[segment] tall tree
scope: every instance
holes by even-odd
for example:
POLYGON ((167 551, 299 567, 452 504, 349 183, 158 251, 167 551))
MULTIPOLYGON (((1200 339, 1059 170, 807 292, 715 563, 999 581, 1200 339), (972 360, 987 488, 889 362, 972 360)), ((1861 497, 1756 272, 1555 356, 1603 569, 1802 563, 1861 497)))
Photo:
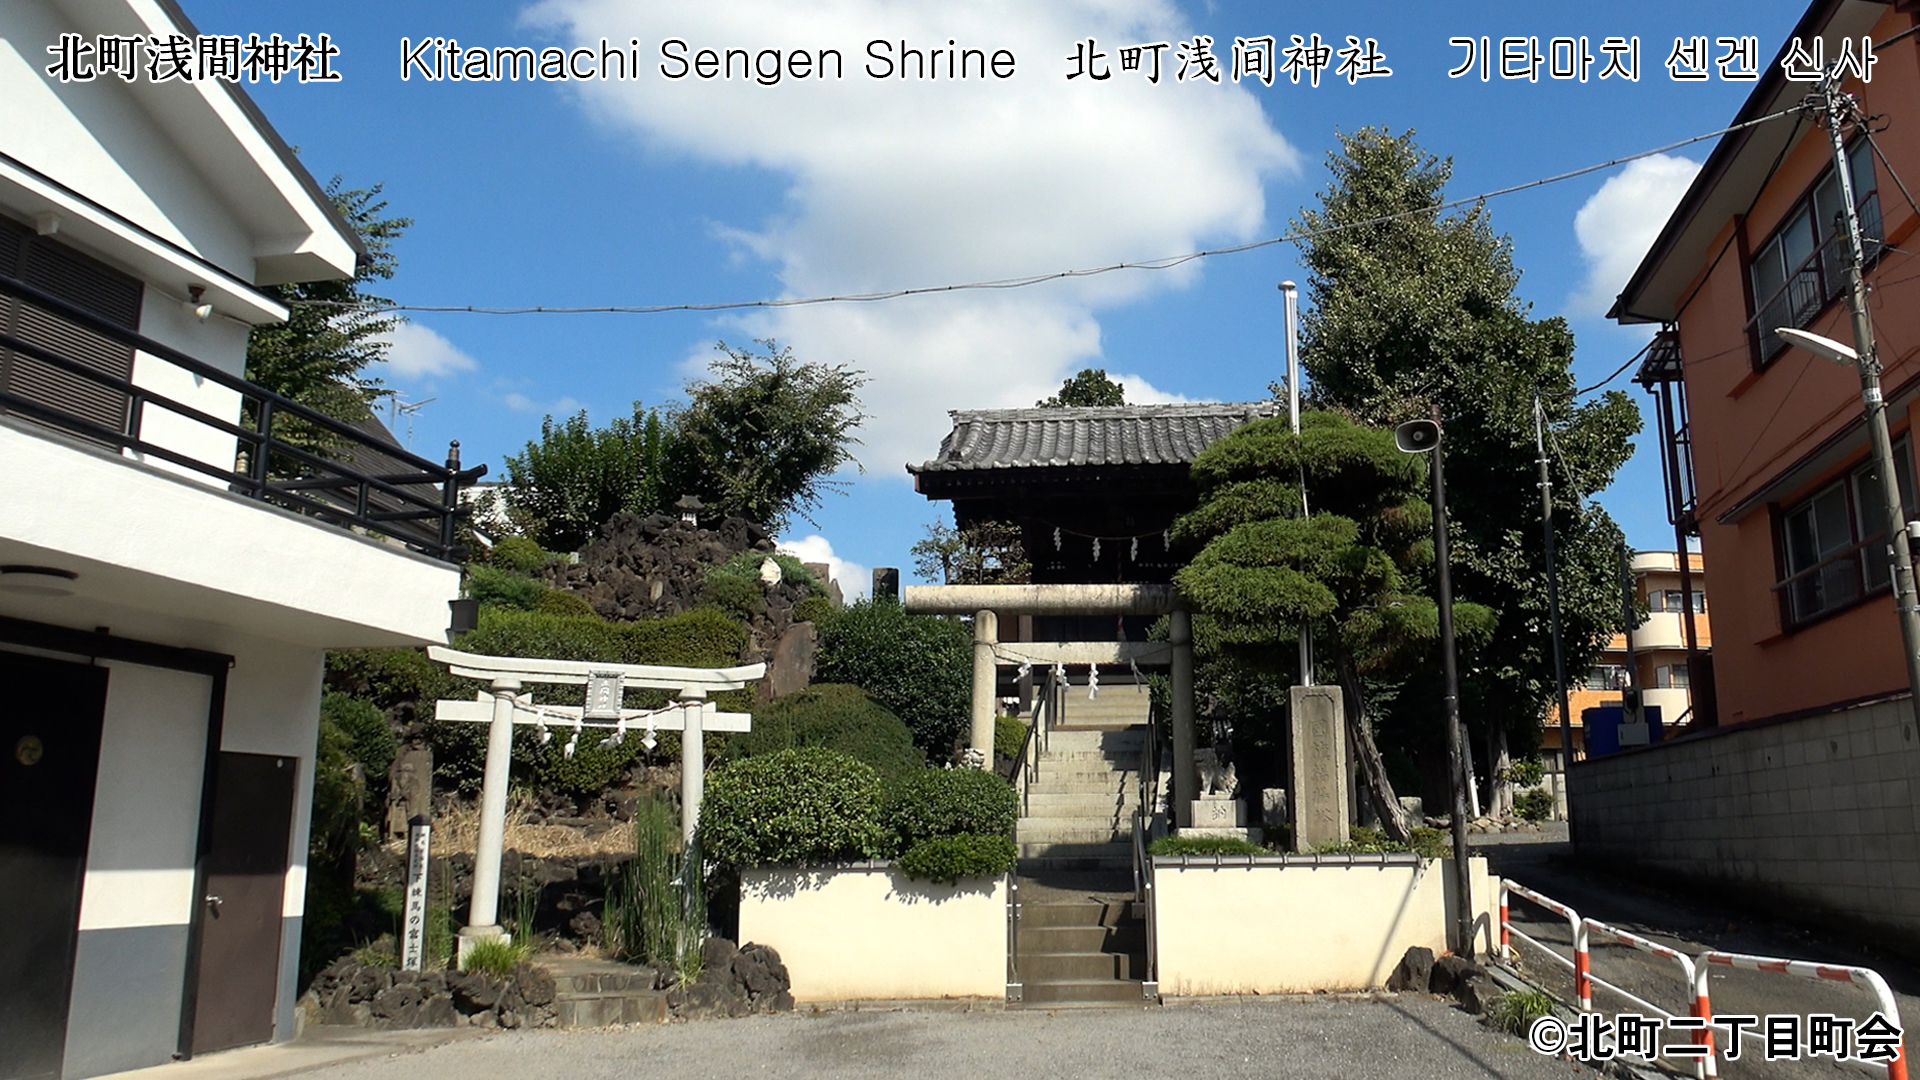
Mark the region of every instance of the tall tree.
MULTIPOLYGON (((1554 458, 1560 592, 1569 671, 1582 672, 1610 635, 1622 629, 1616 578, 1621 531, 1602 509, 1587 504, 1631 454, 1640 414, 1621 390, 1578 403, 1570 367, 1575 342, 1562 318, 1535 319, 1516 293, 1519 280, 1510 238, 1494 233, 1484 205, 1442 215, 1451 162, 1426 152, 1407 134, 1367 128, 1341 136, 1341 149, 1327 156, 1333 179, 1293 226, 1308 233, 1309 308, 1302 321, 1302 353, 1314 406, 1342 410, 1370 424, 1388 425, 1438 409, 1445 427, 1454 572, 1458 590, 1489 605, 1499 615, 1486 649, 1462 673, 1462 714, 1485 739, 1492 772, 1511 732, 1532 746, 1554 691, 1532 421, 1532 396, 1543 401, 1554 458)), ((1436 745, 1445 728, 1424 720, 1401 731, 1411 753, 1436 745)), ((1403 701, 1438 697, 1423 689, 1403 701)))
POLYGON ((617 417, 605 428, 592 428, 584 410, 558 424, 550 415, 543 420, 540 439, 506 460, 506 477, 503 492, 508 519, 519 529, 549 550, 573 551, 587 545, 600 525, 621 511, 644 515, 662 512, 678 493, 669 494, 664 485, 664 470, 673 435, 658 412, 634 402, 631 418, 617 417))
POLYGON ((858 464, 850 449, 859 442, 854 433, 865 418, 856 391, 867 381, 863 372, 843 366, 797 360, 790 349, 771 340, 758 341, 761 351, 718 343, 719 356, 709 366, 709 379, 688 384, 688 402, 673 414, 674 437, 667 461, 672 493, 695 493, 710 507, 749 518, 778 535, 795 515, 809 521, 824 492, 842 485, 830 477, 843 466, 858 464))
POLYGON ((382 184, 362 189, 345 189, 338 175, 325 186, 327 195, 363 241, 368 253, 352 279, 275 285, 264 290, 290 307, 286 323, 255 327, 249 338, 246 368, 247 379, 336 419, 351 422, 369 418, 373 404, 390 393, 367 369, 387 356, 387 335, 403 321, 399 317, 370 311, 391 301, 366 290, 375 282, 390 280, 398 268, 392 245, 413 222, 410 218, 385 216, 388 204, 381 196, 382 184))
POLYGON ((1119 406, 1125 404, 1124 385, 1109 378, 1105 370, 1089 368, 1064 381, 1059 392, 1036 403, 1036 407, 1048 408, 1075 407, 1119 406))
MULTIPOLYGON (((1225 683, 1231 693, 1278 702, 1281 685, 1297 679, 1296 652, 1283 646, 1305 628, 1313 629, 1318 658, 1336 673, 1347 694, 1347 725, 1375 811, 1394 839, 1410 839, 1406 822, 1372 735, 1368 683, 1396 680, 1433 660, 1438 625, 1437 604, 1423 589, 1432 558, 1431 508, 1425 500, 1423 463, 1396 450, 1391 431, 1361 426, 1333 413, 1307 412, 1297 436, 1284 418, 1256 419, 1204 450, 1191 465, 1200 503, 1172 527, 1176 543, 1195 554, 1174 580, 1195 609, 1195 648, 1209 684, 1225 683), (1312 516, 1300 514, 1303 479, 1312 516)), ((1490 610, 1464 601, 1454 608, 1462 639, 1471 644, 1482 641, 1494 623, 1490 610)))
POLYGON ((955 529, 939 521, 926 526, 926 536, 912 545, 910 552, 914 556, 916 573, 923 579, 938 584, 1025 584, 1031 581, 1031 563, 1026 556, 1021 527, 1012 522, 983 521, 962 529, 955 529))

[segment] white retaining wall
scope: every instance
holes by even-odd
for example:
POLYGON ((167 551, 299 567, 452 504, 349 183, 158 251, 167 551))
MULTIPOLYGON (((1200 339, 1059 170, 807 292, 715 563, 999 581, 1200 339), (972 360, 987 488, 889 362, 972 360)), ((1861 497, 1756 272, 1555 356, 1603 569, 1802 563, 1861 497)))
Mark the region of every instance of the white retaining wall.
MULTIPOLYGON (((1322 866, 1287 863, 1277 858, 1188 858, 1155 856, 1156 922, 1161 992, 1170 995, 1258 994, 1377 988, 1382 986, 1408 948, 1423 945, 1438 954, 1446 952, 1451 921, 1451 859, 1419 863, 1369 864, 1364 855, 1347 864, 1330 855, 1322 866)), ((1485 858, 1471 858, 1470 882, 1475 914, 1476 950, 1484 957, 1492 942, 1487 913, 1492 893, 1485 858)))
POLYGON ((741 941, 768 945, 777 950, 791 977, 791 994, 800 1002, 928 998, 1005 997, 1008 892, 1004 878, 964 879, 953 886, 913 880, 886 863, 843 868, 742 870, 739 930, 741 941))
POLYGON ((1920 778, 1920 749, 1911 702, 1903 698, 1811 717, 1736 728, 1578 763, 1571 769, 1572 837, 1579 855, 1635 865, 1737 890, 1740 897, 1847 918, 1920 946, 1920 803, 1916 802, 1915 778, 1920 778))

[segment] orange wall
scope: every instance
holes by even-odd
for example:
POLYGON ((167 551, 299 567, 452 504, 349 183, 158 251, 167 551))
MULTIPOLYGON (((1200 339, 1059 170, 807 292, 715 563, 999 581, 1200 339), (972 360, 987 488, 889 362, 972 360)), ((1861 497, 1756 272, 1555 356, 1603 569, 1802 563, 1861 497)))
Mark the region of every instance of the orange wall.
MULTIPOLYGON (((1709 602, 1718 636, 1714 656, 1721 723, 1734 723, 1905 688, 1906 682, 1893 603, 1886 595, 1790 634, 1784 633, 1773 586, 1778 579, 1773 516, 1765 506, 1724 526, 1715 519, 1861 413, 1859 383, 1855 373, 1796 349, 1784 350, 1765 371, 1755 372, 1744 328, 1748 316, 1737 232, 1743 228, 1749 251, 1756 251, 1833 158, 1825 132, 1808 124, 1745 220, 1729 220, 1709 251, 1727 255, 1695 282, 1697 290, 1680 314, 1679 331, 1694 438, 1702 549, 1715 579, 1709 602)), ((1909 39, 1881 52, 1870 86, 1851 86, 1872 113, 1885 113, 1892 126, 1876 139, 1910 188, 1920 181, 1920 41, 1909 39)), ((1888 282, 1874 297, 1872 313, 1889 391, 1920 371, 1920 256, 1888 251, 1868 279, 1888 282)), ((1908 239, 1920 224, 1884 165, 1875 164, 1887 242, 1911 248, 1908 239)), ((1840 341, 1852 341, 1844 295, 1807 328, 1840 341)), ((1790 504, 1866 458, 1864 445, 1843 467, 1778 496, 1777 507, 1790 504)), ((1914 16, 1889 9, 1871 34, 1877 41, 1914 26, 1914 16)), ((1911 415, 1888 413, 1895 437, 1911 426, 1911 415)))

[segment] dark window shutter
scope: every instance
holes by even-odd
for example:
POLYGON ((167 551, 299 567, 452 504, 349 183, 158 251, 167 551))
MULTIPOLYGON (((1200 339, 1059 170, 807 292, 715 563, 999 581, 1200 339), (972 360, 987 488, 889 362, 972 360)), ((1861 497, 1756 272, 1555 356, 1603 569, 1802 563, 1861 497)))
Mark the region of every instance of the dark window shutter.
MULTIPOLYGON (((4 218, 0 218, 0 271, 126 329, 138 329, 142 282, 4 218)), ((128 397, 122 391, 0 346, 0 389, 69 416, 124 434, 128 427, 128 397)), ((14 296, 0 296, 0 331, 117 380, 131 379, 133 348, 14 296)))

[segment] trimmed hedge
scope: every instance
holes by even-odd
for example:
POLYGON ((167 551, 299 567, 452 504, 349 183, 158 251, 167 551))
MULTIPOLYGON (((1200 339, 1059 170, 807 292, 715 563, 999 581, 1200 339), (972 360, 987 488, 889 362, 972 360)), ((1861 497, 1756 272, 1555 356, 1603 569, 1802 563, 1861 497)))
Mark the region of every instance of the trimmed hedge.
POLYGON ((922 769, 908 777, 888 798, 884 814, 894 853, 906 851, 925 841, 971 834, 994 837, 1011 837, 1018 817, 1018 798, 1010 783, 988 770, 964 769, 922 769))
POLYGON ((550 591, 544 584, 520 573, 473 562, 466 567, 465 591, 468 597, 479 601, 481 608, 503 608, 526 611, 534 610, 544 594, 550 591))
POLYGON ((319 713, 323 722, 331 722, 347 740, 344 749, 361 765, 367 786, 378 793, 386 790, 388 773, 398 749, 398 741, 383 711, 367 700, 338 692, 328 692, 323 697, 319 713))
POLYGON ((729 739, 727 755, 736 758, 756 757, 782 750, 821 746, 846 753, 874 768, 889 789, 924 767, 924 760, 904 722, 857 687, 825 683, 786 696, 754 710, 752 729, 729 739))
POLYGON ((898 858, 896 866, 911 878, 929 880, 944 884, 952 884, 962 877, 993 877, 1005 874, 1016 865, 1018 852, 1014 841, 1007 836, 964 834, 925 840, 917 843, 898 858))
POLYGON ((485 562, 493 567, 525 574, 529 574, 561 558, 558 554, 546 550, 529 537, 511 536, 497 540, 485 553, 485 562))
POLYGON ((1011 759, 1017 757, 1027 738, 1029 727, 1027 723, 1014 716, 997 716, 995 720, 994 751, 996 755, 1011 759))
POLYGON ((863 601, 841 609, 821 624, 816 670, 819 681, 857 685, 905 721, 928 761, 944 763, 951 760, 956 743, 965 735, 971 710, 972 636, 969 627, 955 620, 907 614, 897 603, 863 601))
POLYGON ((813 746, 734 761, 715 770, 709 777, 701 812, 700 841, 708 857, 740 867, 792 864, 830 864, 880 856, 883 847, 879 816, 882 798, 881 778, 871 767, 842 752, 813 746))

